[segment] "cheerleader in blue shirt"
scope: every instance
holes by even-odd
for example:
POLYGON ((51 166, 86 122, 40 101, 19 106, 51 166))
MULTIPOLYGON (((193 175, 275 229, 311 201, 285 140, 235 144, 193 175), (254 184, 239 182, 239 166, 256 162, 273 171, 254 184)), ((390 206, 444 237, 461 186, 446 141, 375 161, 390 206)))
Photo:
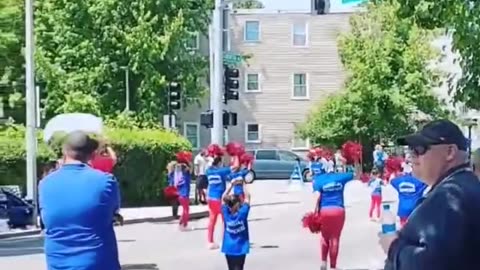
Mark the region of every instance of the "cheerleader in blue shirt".
POLYGON ((237 180, 233 180, 222 197, 223 204, 222 207, 222 212, 224 219, 224 234, 222 247, 222 251, 225 255, 227 260, 228 270, 243 270, 246 257, 249 252, 250 246, 248 224, 248 219, 250 207, 250 195, 246 187, 246 182, 242 179, 237 180), (231 193, 237 186, 241 186, 245 198, 243 203, 239 195, 235 195, 235 190, 232 195, 231 193))

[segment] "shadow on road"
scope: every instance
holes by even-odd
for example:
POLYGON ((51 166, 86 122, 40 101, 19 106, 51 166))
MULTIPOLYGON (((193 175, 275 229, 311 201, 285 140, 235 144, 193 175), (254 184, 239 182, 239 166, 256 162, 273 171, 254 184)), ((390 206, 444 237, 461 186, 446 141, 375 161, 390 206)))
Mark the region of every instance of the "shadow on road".
POLYGON ((283 202, 273 202, 267 203, 253 204, 252 207, 267 206, 279 205, 292 204, 299 204, 302 202, 298 201, 285 201, 283 202))
POLYGON ((117 242, 125 243, 136 242, 136 240, 132 239, 126 239, 124 240, 117 240, 117 242))
POLYGON ((30 237, 28 238, 24 238, 6 239, 0 241, 0 257, 23 256, 27 255, 40 254, 44 252, 43 245, 43 237, 30 237))
POLYGON ((121 266, 121 270, 159 270, 157 264, 127 264, 121 266))

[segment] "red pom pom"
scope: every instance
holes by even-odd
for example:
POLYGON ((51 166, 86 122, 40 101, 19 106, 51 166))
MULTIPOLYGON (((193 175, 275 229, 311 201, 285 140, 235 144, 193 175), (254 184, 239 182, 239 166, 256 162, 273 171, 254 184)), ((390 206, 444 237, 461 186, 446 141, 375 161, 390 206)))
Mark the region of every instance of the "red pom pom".
POLYGON ((222 148, 217 144, 212 144, 207 147, 207 155, 211 157, 219 157, 223 156, 224 152, 222 148))
POLYGON ((348 141, 342 145, 342 154, 344 158, 345 158, 348 165, 356 164, 357 163, 361 162, 362 156, 362 145, 358 143, 352 141, 348 141))
POLYGON ((181 151, 176 154, 176 159, 178 163, 185 163, 187 164, 191 162, 193 156, 191 152, 187 151, 181 151))
POLYGON ((240 157, 240 164, 247 166, 251 164, 253 162, 254 158, 251 154, 245 153, 243 153, 240 157))
POLYGON ((321 218, 319 213, 310 212, 306 214, 305 214, 303 218, 302 219, 302 224, 304 228, 308 228, 312 233, 319 233, 321 230, 321 218))
POLYGON ((235 142, 231 142, 226 145, 225 149, 228 155, 233 156, 241 156, 245 151, 245 149, 243 145, 239 143, 235 142))
POLYGON ((323 156, 321 156, 328 160, 332 160, 333 156, 333 151, 330 149, 326 149, 326 147, 323 151, 323 156))
POLYGON ((178 199, 179 196, 177 188, 173 186, 169 186, 164 189, 164 196, 167 201, 173 201, 177 199, 178 199))
POLYGON ((316 147, 314 150, 315 155, 318 157, 323 157, 324 153, 324 148, 322 147, 316 147))
POLYGON ((392 173, 398 172, 402 170, 401 166, 403 161, 401 157, 390 156, 385 162, 385 169, 392 173))

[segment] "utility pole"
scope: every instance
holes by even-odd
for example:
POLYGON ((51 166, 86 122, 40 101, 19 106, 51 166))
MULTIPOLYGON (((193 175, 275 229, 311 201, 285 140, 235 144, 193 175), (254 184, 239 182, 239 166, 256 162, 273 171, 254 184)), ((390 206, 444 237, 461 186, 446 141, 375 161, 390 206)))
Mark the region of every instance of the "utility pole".
POLYGON ((127 112, 130 111, 130 96, 129 73, 129 68, 128 65, 125 69, 125 80, 126 96, 126 100, 125 98, 126 105, 125 109, 127 112))
POLYGON ((37 205, 37 180, 36 157, 36 149, 37 145, 36 132, 36 102, 34 54, 34 7, 33 0, 25 0, 25 33, 26 45, 25 50, 26 72, 25 76, 26 80, 26 149, 27 195, 27 199, 31 200, 34 207, 33 220, 34 225, 37 225, 38 208, 37 205))
POLYGON ((223 5, 222 0, 215 0, 215 8, 213 14, 213 32, 214 72, 214 80, 211 85, 211 109, 213 112, 213 126, 211 130, 211 143, 219 144, 223 144, 223 134, 224 130, 223 125, 223 103, 222 99, 223 95, 223 27, 222 19, 223 15, 223 5))

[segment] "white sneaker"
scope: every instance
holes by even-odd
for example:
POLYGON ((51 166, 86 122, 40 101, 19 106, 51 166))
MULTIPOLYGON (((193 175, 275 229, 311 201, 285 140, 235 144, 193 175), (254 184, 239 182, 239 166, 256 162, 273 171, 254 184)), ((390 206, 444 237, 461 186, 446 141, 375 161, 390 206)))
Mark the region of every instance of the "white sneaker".
POLYGON ((208 246, 209 249, 212 250, 219 249, 219 245, 218 245, 215 243, 209 243, 208 246))

